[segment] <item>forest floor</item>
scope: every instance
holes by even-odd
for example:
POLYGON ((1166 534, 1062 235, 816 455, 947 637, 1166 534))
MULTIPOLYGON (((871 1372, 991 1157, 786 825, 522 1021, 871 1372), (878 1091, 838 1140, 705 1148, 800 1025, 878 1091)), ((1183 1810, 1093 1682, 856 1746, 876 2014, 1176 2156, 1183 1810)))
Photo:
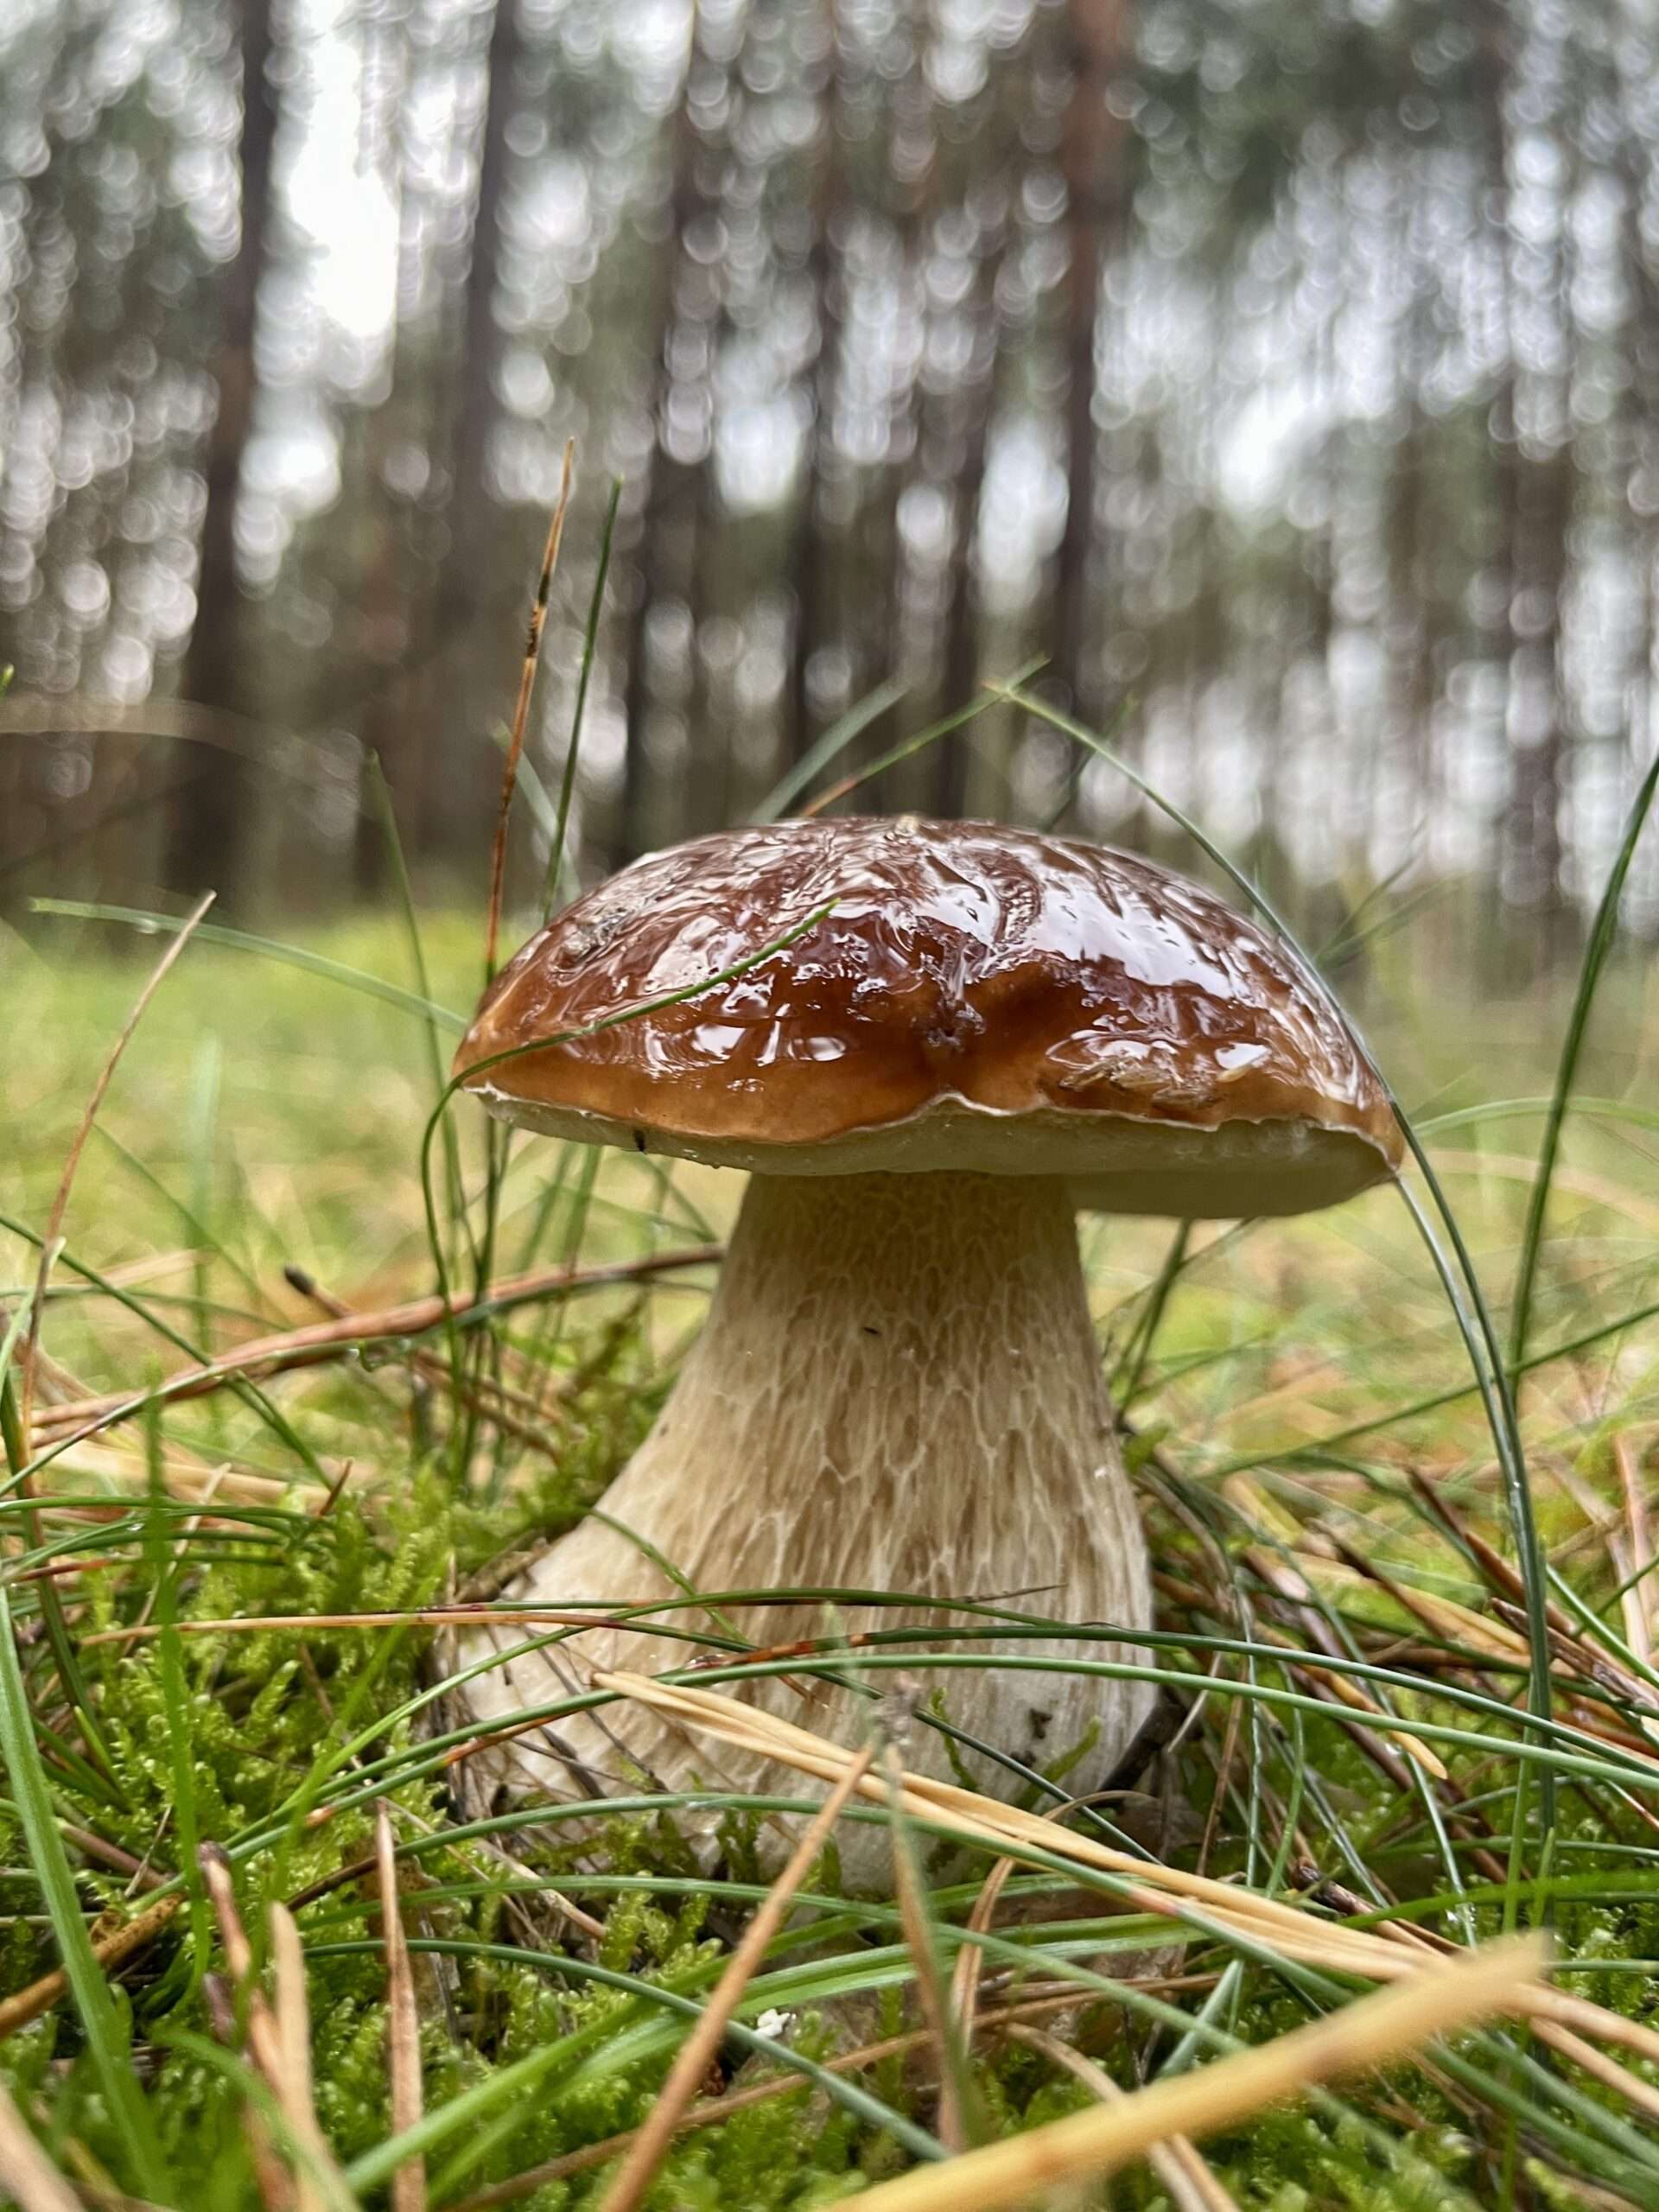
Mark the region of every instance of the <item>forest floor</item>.
MULTIPOLYGON (((522 1541, 579 1516, 644 1432, 703 1308, 738 1179, 521 1139, 499 1183, 493 1277, 573 1270, 531 1302, 474 1311, 456 1337, 393 1309, 434 1291, 420 1144, 480 961, 473 921, 423 925, 424 975, 392 926, 340 929, 276 947, 198 931, 141 1018, 54 1216, 101 1067, 166 941, 118 919, 55 913, 0 938, 7 1484, 0 1628, 0 2181, 29 2212, 72 2207, 597 2206, 766 1889, 752 1810, 731 1808, 716 1874, 694 1866, 666 1798, 642 1795, 580 1845, 532 1807, 490 1821, 467 1796, 431 1686, 449 1639, 440 1610, 522 1541), (42 1239, 52 1254, 30 1391, 22 1385, 42 1239), (319 1361, 316 1332, 349 1307, 351 1352, 319 1361), (271 1338, 254 1382, 226 1356, 271 1338), (220 1362, 197 1395, 167 1379, 220 1362)), ((998 1894, 993 1847, 942 1868, 925 1813, 912 1821, 923 1871, 909 1908, 839 1899, 832 1856, 765 1948, 646 2202, 745 2212, 840 2202, 970 2140, 1007 2138, 1318 2020, 1408 1961, 1519 1928, 1552 1928, 1561 2003, 1124 2167, 1111 2202, 1213 2212, 1345 2206, 1659 2205, 1659 1573, 1650 1574, 1659 1515, 1659 1009, 1633 959, 1609 967, 1541 1203, 1538 1160, 1573 999, 1447 1005, 1409 987, 1426 937, 1379 943, 1366 995, 1375 1046, 1414 1118, 1516 1376, 1515 1430, 1476 1386, 1469 1344, 1424 1235, 1393 1188, 1312 1220, 1239 1227, 1084 1222, 1084 1254, 1160 1568, 1160 1673, 1185 1710, 1179 1737, 1129 1797, 1066 1827, 1211 1883, 1173 1920, 1155 1879, 1025 1852, 998 1894), (1082 1885, 1068 1919, 1035 1918, 1024 1898, 1082 1885), (1512 1342, 1515 1285, 1536 1268, 1524 1331, 1512 1342)), ((482 1116, 461 1101, 432 1148, 440 1242, 460 1292, 481 1290, 449 1191, 478 1203, 488 1179, 482 1116)), ((1410 1182, 1455 1281, 1450 1233, 1417 1172, 1410 1182)), ((814 1802, 822 1784, 779 1768, 779 1795, 814 1802)), ((1030 1799, 1058 1817, 1067 1796, 1058 1770, 1030 1799)))

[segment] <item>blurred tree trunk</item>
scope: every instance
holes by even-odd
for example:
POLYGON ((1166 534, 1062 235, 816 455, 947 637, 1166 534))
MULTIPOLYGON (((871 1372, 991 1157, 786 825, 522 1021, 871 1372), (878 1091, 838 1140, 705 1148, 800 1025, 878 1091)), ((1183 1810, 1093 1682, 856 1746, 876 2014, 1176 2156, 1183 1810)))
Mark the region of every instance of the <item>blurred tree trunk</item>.
MULTIPOLYGON (((249 704, 241 598, 237 582, 234 525, 243 461, 251 426, 255 384, 254 345, 258 295, 267 252, 276 99, 269 73, 271 46, 270 0, 244 0, 239 13, 243 113, 239 149, 240 219, 238 249, 223 281, 215 368, 219 402, 208 445, 196 614, 180 684, 184 698, 233 713, 249 704)), ((243 855, 248 797, 245 766, 236 752, 209 744, 200 747, 199 769, 176 797, 168 822, 166 877, 170 886, 188 892, 235 884, 243 855)))
MULTIPOLYGON (((403 517, 385 484, 382 467, 372 464, 368 473, 373 506, 368 526, 371 537, 360 620, 368 689, 361 702, 358 734, 364 758, 353 853, 355 882, 360 893, 372 897, 387 883, 391 861, 385 821, 369 782, 369 755, 377 758, 398 815, 400 837, 410 792, 422 787, 428 774, 418 672, 406 664, 415 632, 403 517)), ((392 410, 389 401, 375 411, 368 442, 376 464, 383 459, 392 410)))
POLYGON ((1501 885, 1514 904, 1535 917, 1534 955, 1548 958, 1558 948, 1562 906, 1560 813, 1566 744, 1562 724, 1561 607, 1574 489, 1569 392, 1566 376, 1540 361, 1538 332, 1554 322, 1570 323, 1566 213, 1571 188, 1564 182, 1555 194, 1554 225, 1546 238, 1529 234, 1524 256, 1516 253, 1506 104, 1515 30, 1502 9, 1493 6, 1484 25, 1478 77, 1494 186, 1487 199, 1502 271, 1505 363, 1494 416, 1501 607, 1498 638, 1507 659, 1506 721, 1510 751, 1510 789, 1500 856, 1501 885))
MULTIPOLYGON (((1624 334, 1624 355, 1629 372, 1623 398, 1625 448, 1633 481, 1659 482, 1659 263, 1646 251, 1643 215, 1644 199, 1642 148, 1628 141, 1620 164, 1625 188, 1625 209, 1621 228, 1621 262, 1630 289, 1629 324, 1624 334)), ((1631 572, 1640 577, 1641 620, 1634 632, 1632 658, 1626 695, 1631 703, 1623 737, 1626 760, 1643 758, 1649 734, 1659 727, 1655 696, 1659 690, 1659 636, 1656 632, 1656 613, 1659 609, 1659 533, 1650 511, 1639 515, 1627 492, 1622 522, 1631 572)))
MULTIPOLYGON (((732 276, 724 250, 702 276, 700 289, 689 304, 702 326, 702 341, 697 349, 706 385, 706 446, 692 481, 684 536, 690 642, 687 791, 675 835, 699 836, 728 826, 734 785, 737 717, 731 706, 732 656, 718 671, 710 665, 711 617, 740 621, 743 608, 721 557, 722 508, 715 450, 720 428, 721 357, 733 334, 732 276), (723 695, 717 711, 715 677, 723 695)), ((718 224, 729 240, 727 194, 745 165, 728 119, 714 171, 721 182, 700 198, 697 213, 718 224)), ((756 10, 745 14, 728 65, 728 99, 721 105, 729 119, 741 113, 746 59, 751 54, 756 10)), ((697 156, 694 150, 692 175, 697 177, 697 156)))
MULTIPOLYGON (((362 754, 353 849, 355 887, 366 898, 378 894, 389 880, 391 856, 378 793, 371 784, 370 758, 377 760, 398 821, 399 837, 410 792, 420 789, 427 776, 423 744, 429 734, 420 705, 421 677, 410 663, 417 634, 415 615, 417 595, 423 601, 422 632, 436 627, 429 600, 430 572, 424 565, 415 575, 406 503, 393 493, 391 479, 394 448, 410 416, 410 386, 420 385, 418 372, 411 376, 411 334, 400 320, 394 322, 385 393, 369 414, 362 471, 365 494, 365 584, 359 613, 359 696, 355 721, 362 754)), ((399 133, 393 183, 398 210, 398 296, 402 296, 423 209, 409 188, 406 149, 399 133)), ((400 81, 408 88, 408 54, 404 46, 400 81)))
POLYGON ((1567 787, 1569 702, 1562 603, 1568 580, 1578 481, 1571 363, 1576 355, 1573 302, 1575 250, 1570 210, 1578 194, 1578 118, 1560 118, 1554 135, 1564 164, 1548 256, 1548 309, 1559 331, 1560 348, 1539 377, 1547 424, 1543 435, 1547 449, 1525 464, 1522 484, 1520 554, 1523 591, 1511 605, 1511 624, 1517 643, 1517 666, 1525 670, 1540 706, 1536 721, 1523 734, 1535 741, 1521 755, 1522 801, 1531 821, 1533 871, 1539 925, 1538 953, 1548 968, 1566 950, 1567 918, 1562 828, 1567 787))
MULTIPOLYGON (((696 14, 694 9, 690 54, 672 130, 668 220, 662 244, 654 308, 654 340, 647 405, 650 435, 645 464, 645 499, 635 569, 635 593, 628 629, 624 687, 626 731, 623 780, 611 860, 617 866, 647 849, 652 841, 652 769, 650 746, 654 692, 652 663, 652 618, 676 569, 675 543, 688 503, 695 509, 696 495, 692 470, 671 455, 670 416, 676 383, 676 340, 680 324, 683 240, 702 210, 696 133, 691 113, 692 82, 697 66, 696 14)), ((698 649, 695 607, 690 649, 695 666, 698 649)))
MULTIPOLYGON (((827 459, 832 468, 838 378, 842 340, 837 231, 842 211, 845 179, 840 138, 840 52, 832 36, 823 100, 822 139, 807 272, 814 307, 815 336, 805 377, 808 403, 800 498, 790 563, 794 628, 790 659, 786 741, 790 762, 800 760, 816 736, 809 695, 810 664, 821 639, 826 565, 821 498, 827 459)), ((830 0, 832 35, 836 4, 830 0)))
MULTIPOLYGON (((1510 260, 1509 141, 1505 102, 1511 65, 1510 29, 1502 0, 1484 0, 1478 20, 1473 73, 1476 102, 1484 132, 1488 186, 1484 202, 1486 232, 1497 274, 1497 315, 1503 336, 1503 359, 1490 411, 1489 447, 1493 527, 1491 553, 1491 588, 1484 601, 1482 650, 1503 667, 1505 709, 1512 714, 1515 682, 1513 608, 1518 586, 1517 549, 1521 502, 1517 429, 1515 315, 1510 260)), ((1512 757, 1510 817, 1499 828, 1497 850, 1487 856, 1505 893, 1511 888, 1515 863, 1513 839, 1516 825, 1516 766, 1512 757)), ((1478 940, 1475 950, 1493 981, 1503 964, 1504 947, 1500 935, 1478 940)))
POLYGON ((1513 781, 1510 830, 1520 904, 1536 916, 1538 951, 1548 962, 1560 950, 1563 899, 1561 822, 1567 747, 1563 721, 1560 607, 1574 492, 1571 443, 1565 437, 1560 449, 1540 461, 1520 461, 1513 471, 1516 582, 1510 601, 1513 781))
MULTIPOLYGON (((997 401, 999 359, 996 293, 1011 216, 1005 208, 991 241, 982 241, 976 284, 974 355, 963 402, 963 432, 955 490, 956 513, 949 578, 941 708, 946 715, 970 703, 978 688, 981 655, 981 611, 977 563, 977 542, 990 430, 997 401)), ((961 817, 967 804, 969 748, 965 732, 945 738, 933 748, 931 811, 944 818, 961 817)))
POLYGON ((1093 416, 1103 253, 1127 210, 1123 125, 1108 107, 1108 93, 1129 50, 1128 0, 1069 0, 1071 67, 1071 91, 1063 125, 1061 158, 1067 194, 1068 258, 1065 289, 1067 510, 1058 559, 1054 631, 1054 668, 1071 709, 1085 720, 1096 708, 1095 687, 1085 676, 1091 651, 1097 645, 1098 579, 1092 572, 1098 436, 1093 416))
POLYGON ((1403 424, 1395 456, 1389 530, 1389 562, 1393 613, 1395 695, 1405 730, 1415 791, 1421 802, 1433 803, 1435 771, 1431 727, 1435 692, 1433 569, 1428 533, 1431 527, 1427 445, 1430 426, 1415 388, 1404 396, 1403 424))
MULTIPOLYGON (((470 250, 462 300, 461 348, 455 377, 448 547, 436 588, 435 620, 444 650, 442 675, 426 687, 427 711, 439 719, 420 749, 429 770, 419 798, 419 836, 424 848, 467 864, 481 865, 492 835, 500 785, 501 757, 492 734, 518 672, 509 651, 499 657, 488 650, 496 640, 478 634, 502 533, 502 511, 490 497, 486 478, 489 438, 496 411, 501 340, 495 311, 499 257, 501 202, 508 163, 507 135, 523 49, 517 0, 497 0, 487 53, 487 86, 470 250)), ((535 579, 527 573, 523 593, 526 599, 535 579)))
MULTIPOLYGON (((1417 211, 1408 198, 1399 211, 1397 292, 1408 303, 1396 322, 1394 436, 1382 525, 1389 607, 1386 635, 1390 658, 1389 716, 1399 741, 1399 767, 1414 798, 1419 853, 1435 800, 1436 766, 1432 731, 1435 688, 1435 567, 1431 543, 1432 497, 1429 476, 1432 426, 1421 394, 1433 360, 1433 308, 1421 280, 1414 281, 1413 228, 1417 211)), ((1377 828, 1376 786, 1374 783, 1366 830, 1377 828)))
MULTIPOLYGON (((935 407, 924 371, 888 394, 887 431, 876 497, 855 525, 864 550, 855 570, 882 578, 885 588, 864 593, 861 606, 846 613, 838 642, 848 653, 852 696, 889 677, 937 668, 939 640, 937 609, 939 578, 909 572, 900 518, 900 502, 912 485, 938 480, 927 452, 935 407)), ((902 288, 915 319, 918 360, 926 364, 932 305, 927 276, 935 238, 941 181, 937 117, 924 54, 929 12, 915 12, 909 65, 895 89, 888 160, 894 194, 892 218, 902 288)), ((889 747, 893 734, 878 721, 862 732, 846 760, 848 769, 889 747)), ((880 811, 892 804, 895 782, 883 778, 867 788, 866 801, 880 811)))

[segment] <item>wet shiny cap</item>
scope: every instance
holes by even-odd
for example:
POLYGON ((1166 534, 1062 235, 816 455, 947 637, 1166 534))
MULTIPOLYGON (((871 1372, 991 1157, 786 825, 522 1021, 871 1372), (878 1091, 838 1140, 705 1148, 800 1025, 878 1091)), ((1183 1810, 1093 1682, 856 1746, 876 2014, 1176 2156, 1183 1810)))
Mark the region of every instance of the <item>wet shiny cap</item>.
POLYGON ((717 834, 645 857, 574 903, 524 946, 488 988, 454 1065, 493 1114, 560 1136, 779 1174, 940 1171, 1064 1176, 1084 1203, 1113 1211, 1196 1217, 1299 1212, 1339 1200, 1385 1176, 1400 1159, 1400 1138, 1379 1080, 1319 990, 1270 937, 1208 891, 1149 862, 1093 845, 994 824, 899 818, 791 822, 717 834), (724 975, 708 989, 583 1036, 572 1032, 724 975), (772 947, 832 899, 832 909, 779 951, 772 947))

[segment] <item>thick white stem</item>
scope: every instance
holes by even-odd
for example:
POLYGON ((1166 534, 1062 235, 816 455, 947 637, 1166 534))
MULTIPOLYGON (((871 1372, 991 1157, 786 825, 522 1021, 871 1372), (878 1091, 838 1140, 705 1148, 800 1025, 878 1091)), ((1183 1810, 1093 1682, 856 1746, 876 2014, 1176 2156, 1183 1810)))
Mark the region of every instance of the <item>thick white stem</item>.
MULTIPOLYGON (((937 1599, 1007 1596, 1034 1613, 1136 1628, 1151 1620, 1144 1540, 1113 1432, 1065 1186, 1050 1179, 932 1174, 752 1179, 706 1325, 652 1433, 601 1501, 606 1516, 631 1529, 700 1591, 810 1586, 913 1592, 937 1599)), ((1086 1789, 1111 1770, 1151 1706, 1147 1686, 993 1669, 934 1672, 914 1666, 962 1728, 1039 1766, 1090 1742, 1067 1786, 1086 1789)), ((775 1789, 778 1778, 728 1753, 689 1743, 641 1711, 609 1709, 608 1736, 585 1717, 561 1727, 561 1740, 611 1787, 626 1784, 629 1758, 674 1787, 701 1777, 775 1789)), ((675 1593, 644 1549, 592 1519, 554 1543, 506 1596, 551 1606, 573 1599, 639 1603, 675 1593)), ((469 1686, 474 1707, 493 1719, 559 1694, 556 1655, 521 1659, 469 1686)), ((861 1701, 830 1692, 811 1705, 774 1681, 749 1694, 804 1725, 850 1741, 862 1734, 861 1701)), ((762 1645, 821 1632, 830 1624, 822 1604, 728 1609, 727 1618, 762 1645)), ((569 1794, 571 1772, 546 1739, 531 1736, 499 1756, 512 1784, 569 1794)), ((661 1639, 594 1631, 569 1649, 588 1662, 660 1669, 677 1656, 661 1639)), ((951 1620, 946 1611, 850 1608, 839 1618, 852 1628, 951 1620)), ((938 1738, 919 1727, 906 1753, 912 1764, 950 1772, 938 1738)), ((975 1778, 996 1789, 997 1769, 982 1765, 975 1778)))

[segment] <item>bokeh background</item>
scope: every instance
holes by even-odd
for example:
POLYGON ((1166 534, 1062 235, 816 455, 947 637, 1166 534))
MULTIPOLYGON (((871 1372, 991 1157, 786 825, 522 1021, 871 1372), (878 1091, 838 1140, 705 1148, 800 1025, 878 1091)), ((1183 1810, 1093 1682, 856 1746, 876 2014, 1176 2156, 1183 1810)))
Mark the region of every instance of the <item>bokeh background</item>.
MULTIPOLYGON (((0 713, 0 903, 48 891, 169 906, 212 884, 232 916, 385 899, 388 859, 364 763, 382 760, 421 892, 480 902, 524 620, 565 437, 579 441, 579 488, 556 588, 528 758, 547 784, 559 776, 610 480, 624 488, 575 792, 582 873, 750 810, 839 716, 877 695, 846 766, 871 758, 1037 654, 1046 696, 1101 728, 1292 906, 1322 925, 1433 900, 1436 947, 1470 974, 1524 978, 1571 952, 1659 726, 1659 15, 1634 0, 8 0, 0 17, 0 655, 16 672, 0 713)), ((863 803, 1001 815, 1176 851, 1119 778, 1003 707, 879 781, 863 803)), ((1649 832, 1624 908, 1637 938, 1659 932, 1659 841, 1649 832)), ((526 816, 516 865, 524 893, 546 856, 526 816)))

